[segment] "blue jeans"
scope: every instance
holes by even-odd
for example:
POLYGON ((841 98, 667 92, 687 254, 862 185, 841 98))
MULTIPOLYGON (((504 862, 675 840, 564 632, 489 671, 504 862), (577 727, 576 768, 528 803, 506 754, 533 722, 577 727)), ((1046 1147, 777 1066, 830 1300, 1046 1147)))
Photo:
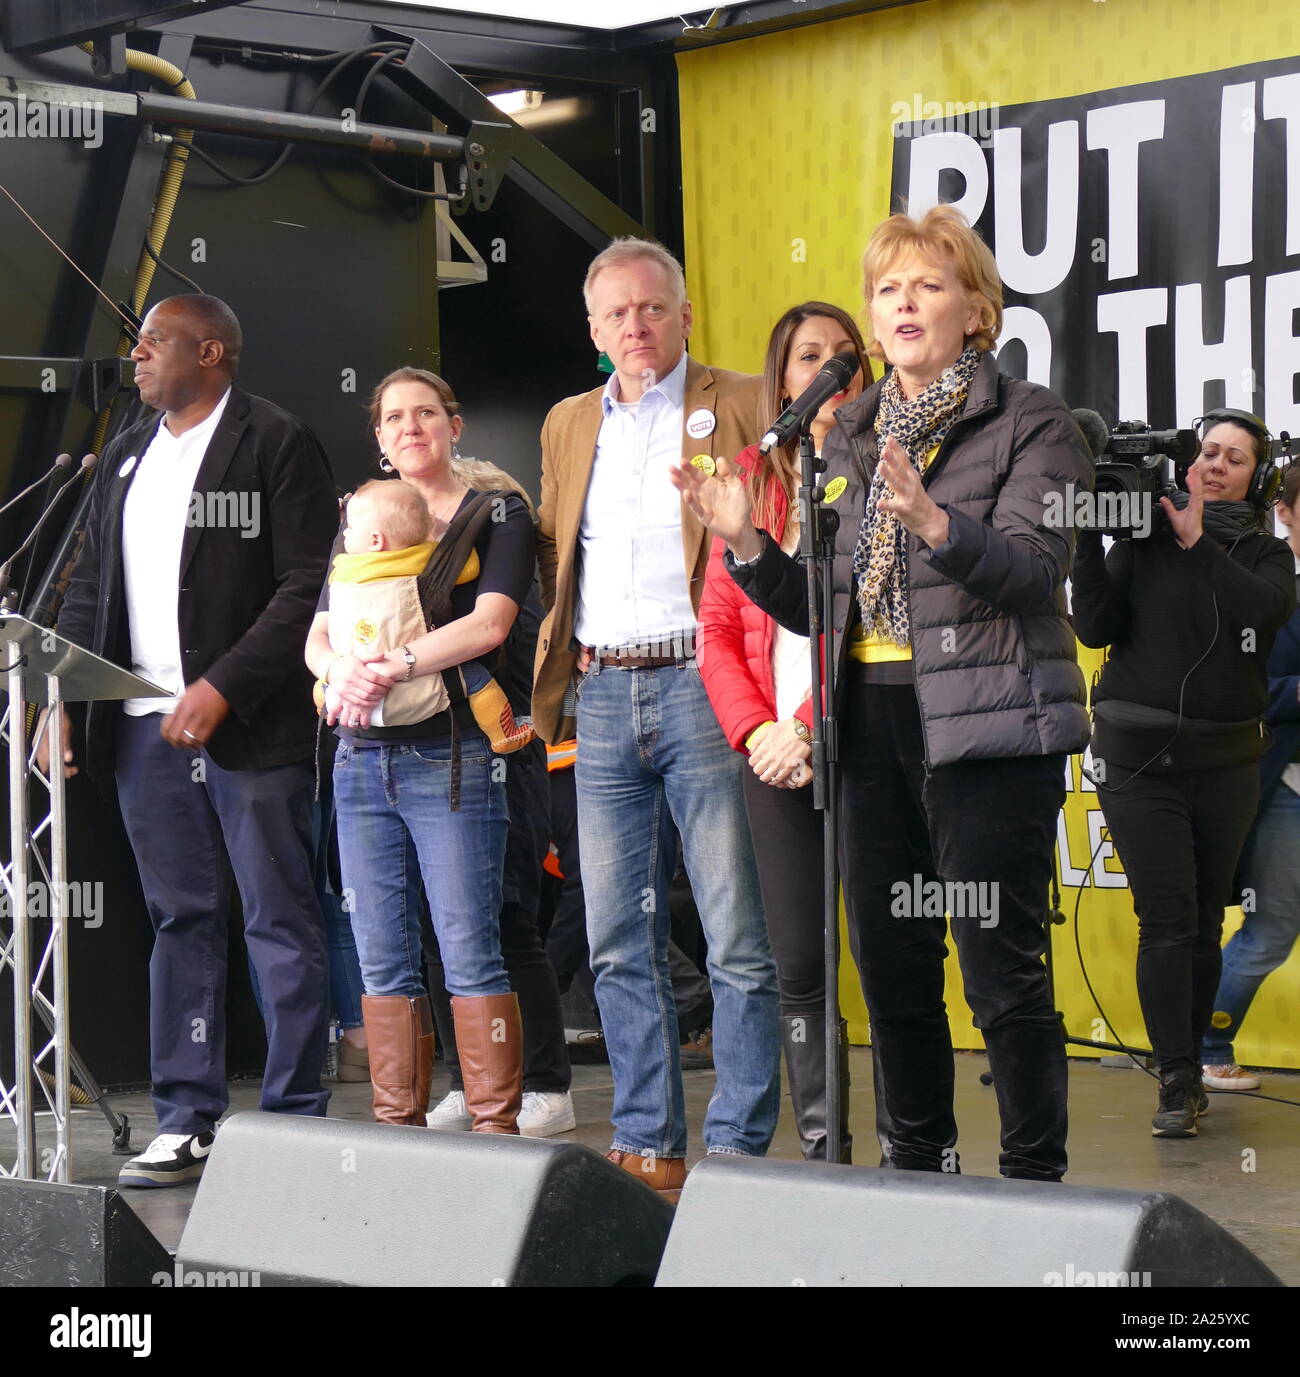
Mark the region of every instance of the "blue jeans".
POLYGON ((704 1140, 710 1151, 762 1156, 775 1130, 780 1098, 777 991, 741 787, 743 760, 725 741, 693 662, 681 666, 630 670, 593 668, 579 687, 577 789, 583 877, 592 968, 615 1085, 612 1146, 618 1150, 670 1158, 686 1155, 687 1131, 679 1057, 680 1040, 668 963, 669 889, 676 865, 675 821, 708 948, 707 966, 714 999, 713 1034, 716 1087, 705 1118, 704 1140))
POLYGON ((1254 997, 1266 977, 1287 959, 1300 931, 1300 796, 1280 782, 1268 799, 1256 823, 1253 848, 1245 876, 1245 887, 1252 891, 1253 906, 1223 952, 1222 972, 1210 1023, 1202 1037, 1202 1063, 1217 1066, 1234 1064, 1233 1038, 1242 1025, 1254 997))
POLYGON ((468 734, 462 744, 460 809, 450 810, 450 746, 360 746, 340 741, 335 759, 334 782, 341 870, 366 992, 371 995, 423 996, 421 926, 422 882, 445 967, 447 989, 456 997, 505 994, 511 990, 501 955, 498 922, 507 827, 504 778, 480 735, 468 734))

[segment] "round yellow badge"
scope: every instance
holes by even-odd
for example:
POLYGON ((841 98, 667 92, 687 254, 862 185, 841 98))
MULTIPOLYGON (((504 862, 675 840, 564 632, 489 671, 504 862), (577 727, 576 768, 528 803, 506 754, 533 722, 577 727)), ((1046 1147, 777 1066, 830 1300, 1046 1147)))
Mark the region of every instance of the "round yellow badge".
POLYGON ((847 479, 841 475, 830 480, 825 489, 824 502, 833 503, 843 494, 847 486, 847 479))
POLYGON ((716 471, 716 463, 712 456, 705 454, 698 454, 690 461, 693 467, 700 469, 706 476, 713 477, 716 471))
POLYGON ((1211 1023, 1214 1028, 1222 1030, 1230 1026, 1232 1022, 1232 1015, 1224 1011, 1216 1011, 1212 1014, 1211 1023))
POLYGON ((354 629, 354 637, 359 643, 368 645, 374 641, 377 631, 375 624, 367 619, 363 619, 358 621, 354 629))

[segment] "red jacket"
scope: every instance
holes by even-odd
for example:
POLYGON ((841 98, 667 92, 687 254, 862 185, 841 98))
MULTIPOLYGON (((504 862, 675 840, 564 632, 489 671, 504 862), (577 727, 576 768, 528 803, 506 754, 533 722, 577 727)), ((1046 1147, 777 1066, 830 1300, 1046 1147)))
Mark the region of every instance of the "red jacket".
MULTIPOLYGON (((771 656, 776 623, 750 601, 733 580, 722 563, 726 547, 723 541, 714 539, 700 605, 697 638, 697 661, 706 690, 722 729, 733 749, 744 752, 747 737, 762 723, 777 720, 776 695, 771 656)), ((770 479, 776 513, 771 534, 779 543, 784 536, 789 506, 784 491, 774 477, 770 479)), ((757 456, 756 447, 750 446, 734 460, 748 475, 757 456)), ((811 696, 805 698, 795 714, 811 728, 811 696)))

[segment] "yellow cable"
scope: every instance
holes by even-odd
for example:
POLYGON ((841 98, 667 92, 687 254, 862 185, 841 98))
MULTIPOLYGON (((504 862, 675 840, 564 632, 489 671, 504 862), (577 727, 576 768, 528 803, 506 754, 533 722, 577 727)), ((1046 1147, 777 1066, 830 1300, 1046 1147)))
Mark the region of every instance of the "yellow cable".
MULTIPOLYGON (((162 174, 146 238, 156 254, 161 254, 184 175, 194 131, 190 129, 176 129, 162 174)), ((193 85, 179 68, 153 54, 126 49, 127 68, 144 73, 169 86, 176 96, 193 100, 197 98, 193 85)), ((156 268, 155 260, 142 247, 130 303, 131 309, 136 318, 141 317, 156 268)), ((105 408, 98 419, 92 449, 99 454, 106 434, 111 408, 105 408)), ((131 349, 129 338, 124 334, 119 339, 116 357, 125 358, 131 349)), ((87 53, 94 51, 90 42, 79 45, 87 53)))

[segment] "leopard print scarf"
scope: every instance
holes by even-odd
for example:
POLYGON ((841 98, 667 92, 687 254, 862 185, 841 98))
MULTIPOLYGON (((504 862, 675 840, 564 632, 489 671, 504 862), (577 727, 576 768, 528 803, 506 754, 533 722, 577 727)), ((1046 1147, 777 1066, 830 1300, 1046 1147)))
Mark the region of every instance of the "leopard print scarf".
MULTIPOLYGON (((894 514, 879 511, 877 504, 889 491, 878 466, 872 477, 853 562, 863 627, 868 637, 883 635, 902 648, 910 645, 910 623, 907 599, 907 530, 894 514)), ((918 472, 923 474, 926 454, 940 444, 965 406, 970 384, 980 359, 980 352, 969 345, 956 361, 914 399, 905 398, 895 369, 890 371, 883 384, 874 427, 878 448, 882 450, 887 436, 894 435, 918 472)))

